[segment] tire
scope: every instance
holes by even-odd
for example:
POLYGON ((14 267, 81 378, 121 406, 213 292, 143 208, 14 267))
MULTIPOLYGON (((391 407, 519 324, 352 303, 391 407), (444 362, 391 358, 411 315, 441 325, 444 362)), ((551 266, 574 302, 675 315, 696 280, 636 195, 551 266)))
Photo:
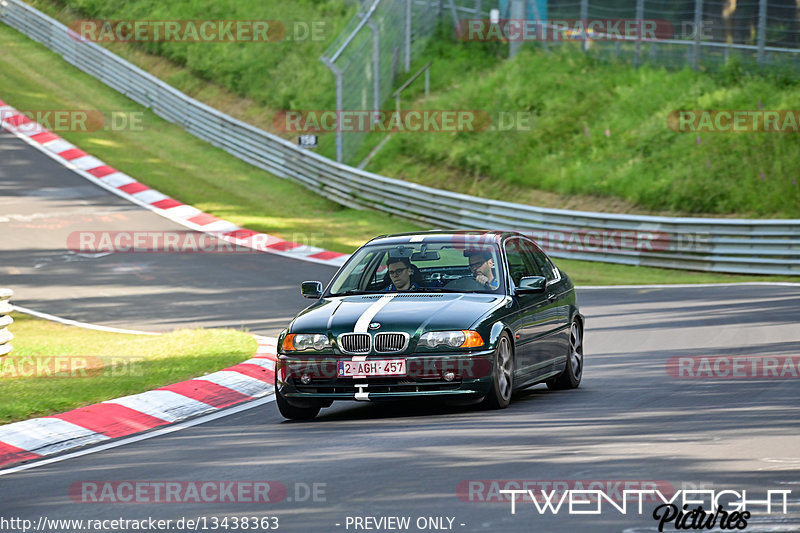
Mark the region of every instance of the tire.
POLYGON ((564 371, 556 377, 545 382, 550 390, 564 390, 577 388, 580 384, 582 376, 584 364, 583 345, 583 329, 578 319, 573 319, 570 329, 569 338, 569 350, 567 355, 567 359, 564 371))
POLYGON ((485 408, 492 409, 503 409, 509 406, 513 389, 513 372, 514 366, 513 349, 510 338, 506 332, 503 332, 498 339, 495 354, 495 360, 492 375, 492 383, 490 391, 483 400, 482 404, 485 408))
POLYGON ((301 407, 291 404, 287 399, 282 396, 276 388, 275 392, 277 405, 281 415, 290 420, 309 420, 315 418, 321 409, 320 405, 305 407, 301 407))

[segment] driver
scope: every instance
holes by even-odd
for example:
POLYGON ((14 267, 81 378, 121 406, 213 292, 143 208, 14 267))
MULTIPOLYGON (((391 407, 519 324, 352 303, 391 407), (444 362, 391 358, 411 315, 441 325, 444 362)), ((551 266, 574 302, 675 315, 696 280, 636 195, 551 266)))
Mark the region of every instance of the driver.
POLYGON ((388 270, 389 278, 391 282, 383 291, 399 291, 418 290, 419 286, 411 280, 412 266, 408 258, 400 257, 390 257, 387 261, 386 265, 388 270))

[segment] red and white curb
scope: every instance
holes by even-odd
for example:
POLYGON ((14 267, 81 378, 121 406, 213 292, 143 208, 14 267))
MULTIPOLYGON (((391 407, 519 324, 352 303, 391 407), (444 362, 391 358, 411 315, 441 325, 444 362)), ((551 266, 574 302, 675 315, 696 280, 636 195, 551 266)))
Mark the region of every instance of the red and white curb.
POLYGON ((83 446, 130 435, 180 421, 265 396, 272 392, 276 355, 276 339, 253 334, 258 343, 258 349, 252 358, 231 367, 204 376, 170 385, 151 391, 110 400, 56 415, 32 419, 0 426, 0 467, 35 459, 83 446))
POLYGON ((209 234, 228 242, 255 250, 312 262, 337 266, 343 265, 349 255, 284 240, 278 237, 243 228, 173 199, 139 182, 132 177, 106 164, 33 121, 25 115, 0 99, 0 129, 4 129, 58 162, 90 181, 129 201, 146 208, 187 228, 209 234))

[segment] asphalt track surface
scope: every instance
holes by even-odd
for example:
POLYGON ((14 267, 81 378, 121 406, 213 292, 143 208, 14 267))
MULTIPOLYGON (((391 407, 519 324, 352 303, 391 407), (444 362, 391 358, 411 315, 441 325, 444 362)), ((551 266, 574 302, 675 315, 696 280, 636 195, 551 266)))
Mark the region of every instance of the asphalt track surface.
POLYGON ((211 254, 207 253, 157 254, 121 253, 101 256, 70 251, 68 244, 69 235, 83 231, 187 232, 184 227, 116 196, 93 184, 7 133, 0 131, 0 285, 14 288, 16 304, 74 320, 125 328, 164 331, 185 327, 236 327, 267 335, 276 335, 303 304, 298 284, 305 279, 329 280, 336 269, 263 253, 211 254))
MULTIPOLYGON (((624 515, 607 504, 599 515, 539 513, 531 502, 519 502, 514 515, 509 502, 479 502, 486 492, 458 493, 471 480, 528 480, 546 482, 600 481, 605 492, 614 495, 615 481, 652 482, 671 489, 745 490, 762 500, 768 490, 792 490, 787 514, 756 512, 745 531, 800 531, 800 379, 688 379, 671 376, 666 361, 678 356, 800 356, 800 297, 796 286, 731 286, 657 289, 580 290, 580 303, 587 318, 585 375, 580 389, 553 393, 541 385, 519 394, 507 410, 493 412, 418 403, 379 404, 343 402, 323 411, 313 422, 285 422, 271 403, 169 434, 0 477, 0 517, 28 519, 164 519, 208 517, 205 524, 211 532, 212 518, 237 517, 279 517, 279 531, 387 531, 348 526, 348 517, 410 517, 410 527, 398 531, 419 531, 418 518, 450 517, 453 531, 657 532, 650 502, 640 515, 632 502, 624 515), (69 490, 84 482, 125 482, 279 481, 286 489, 286 497, 269 503, 86 503, 72 501, 69 490), (316 483, 317 497, 307 495, 316 483)), ((84 258, 65 251, 65 235, 76 229, 120 228, 173 229, 172 223, 97 189, 89 193, 88 183, 5 134, 0 134, 0 262, 0 285, 15 288, 18 304, 70 318, 137 329, 170 329, 186 325, 244 325, 264 334, 276 331, 306 303, 296 295, 301 279, 329 279, 333 268, 266 255, 112 256, 84 258)), ((70 531, 74 529, 51 527, 44 531, 70 531)), ((16 531, 9 522, 0 530, 16 531)))

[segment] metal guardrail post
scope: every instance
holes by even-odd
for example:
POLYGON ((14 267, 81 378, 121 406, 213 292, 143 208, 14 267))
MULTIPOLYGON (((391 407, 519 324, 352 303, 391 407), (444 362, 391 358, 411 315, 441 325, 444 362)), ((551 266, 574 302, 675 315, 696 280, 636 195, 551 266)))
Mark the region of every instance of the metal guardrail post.
POLYGON ((14 292, 10 289, 0 288, 0 358, 10 353, 13 347, 10 343, 14 336, 7 328, 14 321, 9 314, 13 309, 9 301, 14 292))
POLYGON ((766 40, 767 12, 767 0, 759 0, 758 28, 757 41, 758 52, 757 53, 757 61, 759 65, 762 65, 764 61, 764 56, 766 40))

